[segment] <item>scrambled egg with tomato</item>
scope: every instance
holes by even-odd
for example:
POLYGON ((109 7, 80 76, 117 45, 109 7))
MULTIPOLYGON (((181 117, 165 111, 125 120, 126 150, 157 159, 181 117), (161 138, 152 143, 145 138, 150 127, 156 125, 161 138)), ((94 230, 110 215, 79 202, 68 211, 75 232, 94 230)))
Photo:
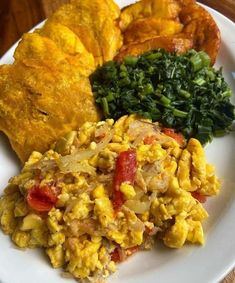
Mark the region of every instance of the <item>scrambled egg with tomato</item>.
POLYGON ((138 250, 150 249, 155 238, 162 240, 169 248, 180 248, 186 243, 204 244, 202 222, 208 215, 202 204, 208 196, 216 195, 219 191, 220 183, 214 172, 214 167, 206 162, 204 151, 199 141, 191 138, 187 143, 181 135, 170 129, 162 129, 159 124, 131 115, 120 118, 116 123, 111 119, 96 123, 86 123, 77 131, 73 131, 61 138, 45 153, 33 152, 19 175, 11 179, 0 200, 0 222, 2 230, 8 235, 19 248, 31 248, 40 247, 44 248, 54 268, 63 268, 77 279, 93 279, 94 283, 105 279, 108 275, 116 270, 116 265, 138 250))

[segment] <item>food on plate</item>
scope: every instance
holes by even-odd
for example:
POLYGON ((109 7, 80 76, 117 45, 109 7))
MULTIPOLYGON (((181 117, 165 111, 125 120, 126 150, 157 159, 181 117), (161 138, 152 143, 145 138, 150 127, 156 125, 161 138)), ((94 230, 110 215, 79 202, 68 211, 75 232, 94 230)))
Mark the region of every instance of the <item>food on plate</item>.
POLYGON ((11 178, 0 200, 0 226, 19 248, 43 248, 54 268, 62 268, 77 279, 99 283, 116 270, 118 264, 137 251, 151 249, 155 239, 162 241, 169 248, 181 248, 185 243, 204 244, 202 222, 209 216, 202 204, 211 196, 218 195, 221 181, 216 177, 214 166, 207 163, 202 145, 216 136, 229 132, 234 116, 234 107, 230 102, 231 91, 225 82, 221 72, 209 67, 215 62, 220 42, 220 33, 212 17, 193 0, 142 0, 121 10, 112 0, 71 0, 68 4, 63 5, 48 19, 43 27, 23 36, 14 54, 15 62, 11 65, 0 66, 0 130, 6 134, 24 166, 19 174, 11 178), (100 105, 107 120, 100 121, 101 113, 96 104, 100 105))
POLYGON ((3 65, 0 69, 0 130, 4 132, 8 137, 13 148, 16 152, 22 162, 26 161, 33 150, 37 150, 43 152, 49 148, 50 144, 60 136, 73 129, 76 129, 86 121, 98 121, 100 117, 96 108, 90 85, 88 78, 80 74, 80 65, 71 65, 66 54, 60 50, 54 42, 50 38, 43 37, 36 33, 25 35, 19 44, 14 55, 16 60, 13 65, 3 65))
MULTIPOLYGON (((141 43, 142 46, 149 45, 149 40, 151 39, 155 41, 161 40, 162 36, 192 40, 193 48, 198 51, 206 51, 211 58, 211 63, 214 64, 216 59, 220 44, 220 32, 212 16, 202 7, 193 0, 186 1, 174 0, 141 0, 122 9, 120 19, 120 25, 123 35, 124 44, 122 48, 131 53, 125 55, 132 55, 131 51, 134 46, 141 43)), ((159 46, 155 43, 157 47, 166 48, 163 46, 159 46)), ((141 54, 142 49, 139 49, 140 53, 135 55, 141 54)), ((187 49, 191 48, 189 45, 187 49)))
POLYGON ((169 37, 163 36, 160 36, 147 40, 143 42, 126 45, 123 46, 115 57, 114 60, 118 61, 122 61, 125 57, 130 56, 138 56, 144 54, 145 52, 161 48, 169 52, 180 54, 184 53, 193 47, 193 41, 189 39, 185 38, 178 38, 167 36, 169 37))
POLYGON ((136 20, 141 19, 145 19, 151 17, 165 19, 177 20, 177 18, 181 8, 180 5, 181 1, 173 0, 142 0, 135 3, 129 5, 123 8, 121 12, 120 21, 120 27, 122 31, 125 31, 129 26, 131 24, 136 20))
POLYGON ((37 29, 34 33, 24 35, 14 54, 15 61, 13 66, 0 66, 0 128, 8 137, 13 148, 22 162, 26 161, 33 150, 44 152, 57 137, 77 128, 86 121, 99 121, 100 114, 96 107, 92 94, 88 76, 95 70, 95 66, 113 58, 122 43, 122 36, 116 21, 120 13, 120 9, 112 0, 102 1, 96 0, 91 2, 74 0, 58 9, 41 29, 37 29))
MULTIPOLYGON (((220 40, 219 31, 212 17, 192 0, 183 1, 179 0, 142 0, 121 10, 113 0, 100 1, 72 0, 67 4, 63 5, 47 20, 44 26, 30 34, 24 35, 14 54, 15 61, 13 65, 0 67, 0 130, 7 135, 14 150, 23 163, 34 149, 43 153, 57 137, 77 128, 86 121, 97 121, 100 116, 95 104, 88 78, 97 66, 113 59, 120 61, 128 55, 136 56, 158 48, 163 48, 169 52, 184 53, 193 47, 199 50, 205 50, 212 59, 212 64, 216 57, 220 40), (18 105, 13 101, 19 101, 18 105)), ((184 126, 180 128, 177 123, 178 130, 184 130, 184 126)), ((225 129, 230 122, 231 118, 227 123, 225 129)), ((212 126, 207 123, 206 127, 212 126)))
POLYGON ((87 122, 77 131, 73 131, 61 138, 44 154, 34 151, 25 164, 20 174, 11 179, 0 200, 0 221, 3 231, 10 236, 15 244, 22 248, 31 248, 40 247, 44 248, 54 268, 62 267, 76 278, 88 278, 94 282, 99 282, 117 269, 116 265, 138 250, 150 249, 156 236, 169 248, 180 248, 186 243, 204 244, 202 221, 209 216, 202 204, 209 196, 216 195, 219 191, 220 183, 214 172, 214 167, 206 162, 204 151, 199 141, 191 138, 187 143, 182 136, 171 129, 162 128, 159 124, 133 115, 122 117, 115 123, 111 118, 97 123, 87 122))
POLYGON ((181 11, 179 15, 180 20, 184 27, 182 33, 186 38, 193 39, 194 43, 194 48, 198 51, 202 50, 206 52, 210 56, 212 64, 215 63, 219 48, 221 40, 219 28, 211 15, 201 6, 195 3, 195 4, 185 6, 181 11))
POLYGON ((161 18, 150 17, 145 19, 140 18, 136 20, 131 23, 125 31, 125 44, 136 42, 140 43, 140 42, 160 36, 171 36, 181 32, 183 28, 183 25, 179 22, 172 20, 161 18))
POLYGON ((166 127, 174 128, 177 132, 182 132, 186 138, 195 137, 200 140, 203 144, 211 140, 213 136, 221 136, 227 134, 231 129, 232 123, 235 118, 234 107, 230 102, 232 92, 223 78, 221 70, 216 70, 210 66, 210 57, 205 53, 192 50, 182 55, 170 53, 160 49, 154 51, 148 52, 141 56, 137 57, 130 56, 125 58, 120 62, 110 61, 99 68, 90 76, 93 92, 96 98, 96 102, 100 105, 106 118, 112 118, 117 119, 123 115, 127 114, 136 113, 152 120, 159 121, 166 127))
MULTIPOLYGON (((60 23, 52 22, 46 22, 42 28, 37 30, 37 31, 41 36, 50 38, 52 40, 56 43, 57 47, 61 49, 64 53, 68 55, 67 59, 71 65, 79 66, 79 72, 85 76, 89 76, 95 69, 95 63, 94 56, 89 52, 87 50, 77 35, 68 28, 60 23)), ((26 59, 28 54, 25 54, 26 59)))
POLYGON ((48 22, 58 22, 69 28, 71 30, 76 34, 89 52, 93 54, 96 64, 101 64, 104 62, 112 59, 122 44, 122 37, 121 32, 118 26, 117 20, 120 14, 120 8, 111 0, 95 0, 91 1, 83 0, 75 0, 70 3, 62 6, 48 19, 48 22))

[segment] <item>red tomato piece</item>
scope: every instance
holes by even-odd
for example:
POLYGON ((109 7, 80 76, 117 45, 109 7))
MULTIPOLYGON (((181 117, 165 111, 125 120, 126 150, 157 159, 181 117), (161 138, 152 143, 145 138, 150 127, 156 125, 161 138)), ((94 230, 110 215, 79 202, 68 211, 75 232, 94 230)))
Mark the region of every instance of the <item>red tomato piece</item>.
POLYGON ((126 258, 132 255, 138 251, 139 249, 139 247, 137 246, 133 246, 135 247, 128 248, 125 250, 124 250, 120 247, 119 246, 115 248, 111 254, 111 260, 117 263, 118 262, 124 261, 126 258))
POLYGON ((115 262, 120 262, 121 261, 120 256, 118 249, 119 248, 115 248, 111 254, 111 260, 115 262))
POLYGON ((137 246, 136 246, 126 249, 126 255, 129 256, 133 255, 135 253, 139 250, 139 247, 137 246))
POLYGON ((146 136, 144 139, 144 144, 150 145, 154 143, 153 142, 155 141, 155 136, 146 136))
POLYGON ((184 136, 180 133, 176 133, 174 129, 170 128, 162 128, 162 132, 167 135, 171 137, 176 140, 179 144, 180 145, 182 145, 184 142, 184 136))
POLYGON ((207 197, 203 195, 202 195, 199 193, 195 191, 190 193, 193 194, 191 195, 201 203, 205 203, 207 199, 207 197))
POLYGON ((124 202, 124 199, 123 194, 120 190, 120 185, 124 182, 128 182, 126 183, 132 184, 134 183, 137 166, 136 152, 133 148, 128 150, 120 153, 116 161, 116 168, 114 176, 113 185, 113 205, 116 210, 119 210, 124 202))
POLYGON ((114 209, 117 210, 119 210, 123 204, 124 202, 124 197, 122 192, 118 190, 115 190, 113 194, 113 201, 112 199, 114 209))
POLYGON ((27 202, 30 207, 35 210, 39 212, 47 212, 54 207, 57 201, 57 195, 55 192, 51 187, 47 186, 41 187, 37 186, 33 186, 28 192, 27 197, 27 202))

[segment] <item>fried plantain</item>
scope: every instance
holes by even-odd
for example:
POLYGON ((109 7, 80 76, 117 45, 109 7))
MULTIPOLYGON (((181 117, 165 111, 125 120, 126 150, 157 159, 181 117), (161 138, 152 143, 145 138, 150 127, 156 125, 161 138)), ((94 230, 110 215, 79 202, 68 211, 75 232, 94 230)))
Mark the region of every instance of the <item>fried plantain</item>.
POLYGON ((218 52, 220 46, 221 40, 220 32, 218 27, 212 16, 204 8, 197 4, 193 4, 191 5, 185 6, 182 10, 179 15, 180 20, 184 26, 182 33, 185 37, 192 39, 194 43, 193 46, 197 51, 203 50, 203 51, 207 52, 210 57, 213 65, 215 63, 218 52))
POLYGON ((66 26, 76 34, 89 52, 93 54, 96 64, 101 64, 104 62, 112 59, 122 44, 122 36, 117 22, 120 12, 119 7, 111 0, 95 0, 91 1, 83 0, 74 0, 70 3, 62 6, 52 15, 48 21, 58 22, 66 26))
POLYGON ((176 20, 180 11, 180 5, 178 1, 172 0, 142 0, 140 1, 125 7, 122 9, 120 18, 120 22, 119 24, 122 31, 122 32, 126 30, 129 25, 135 20, 150 17, 169 19, 174 19, 176 20))
POLYGON ((132 56, 137 56, 142 54, 148 51, 153 50, 158 48, 162 48, 168 51, 169 52, 175 52, 180 54, 183 53, 192 48, 193 43, 192 40, 188 39, 179 38, 171 37, 163 37, 160 36, 147 40, 143 42, 131 44, 124 46, 120 51, 115 58, 115 60, 120 61, 127 56, 131 55, 132 56))
POLYGON ((70 64, 65 53, 63 53, 51 39, 43 37, 36 33, 25 35, 17 48, 15 55, 16 60, 13 65, 0 67, 0 130, 4 132, 8 137, 14 150, 15 150, 22 162, 25 161, 33 150, 43 152, 48 149, 49 145, 60 136, 73 129, 76 129, 86 121, 98 121, 100 117, 95 105, 88 78, 81 75, 77 66, 70 64))
POLYGON ((215 62, 218 52, 220 44, 220 32, 212 16, 202 7, 195 2, 195 0, 142 0, 124 8, 121 13, 119 24, 124 36, 124 45, 122 49, 130 50, 130 48, 125 46, 131 43, 138 42, 142 42, 158 36, 167 36, 188 39, 193 41, 193 45, 192 47, 198 51, 202 50, 208 53, 211 58, 212 65, 215 62))
POLYGON ((160 18, 149 17, 147 18, 134 20, 127 28, 124 33, 124 44, 127 44, 137 42, 142 42, 149 39, 153 38, 157 36, 171 36, 173 35, 181 32, 183 28, 182 24, 176 21, 160 18))
POLYGON ((71 65, 75 64, 75 65, 79 66, 79 72, 85 76, 89 76, 95 69, 95 63, 93 55, 89 52, 87 50, 81 41, 74 32, 65 26, 59 23, 53 22, 47 22, 42 28, 37 30, 36 32, 45 37, 52 39, 61 50, 67 55, 67 59, 71 64, 71 65))

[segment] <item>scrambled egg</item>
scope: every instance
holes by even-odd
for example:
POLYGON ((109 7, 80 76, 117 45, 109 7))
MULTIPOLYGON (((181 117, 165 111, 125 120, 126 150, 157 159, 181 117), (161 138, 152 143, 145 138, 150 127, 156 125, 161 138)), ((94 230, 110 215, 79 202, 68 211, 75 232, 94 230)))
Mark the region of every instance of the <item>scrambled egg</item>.
POLYGON ((95 281, 106 277, 116 270, 116 264, 124 259, 136 250, 149 248, 150 239, 155 235, 171 248, 181 248, 186 242, 204 244, 202 221, 209 216, 196 196, 202 197, 216 195, 219 191, 220 182, 214 173, 214 167, 206 162, 204 151, 199 141, 191 138, 187 143, 179 144, 172 138, 162 133, 159 125, 133 115, 120 118, 116 123, 111 119, 96 123, 86 123, 77 131, 73 131, 57 141, 45 154, 33 152, 19 175, 11 179, 0 200, 0 224, 3 231, 10 236, 15 244, 21 248, 31 248, 40 247, 44 248, 54 268, 62 267, 76 278, 91 278, 95 281), (120 161, 125 152, 131 153, 133 160, 120 161))

